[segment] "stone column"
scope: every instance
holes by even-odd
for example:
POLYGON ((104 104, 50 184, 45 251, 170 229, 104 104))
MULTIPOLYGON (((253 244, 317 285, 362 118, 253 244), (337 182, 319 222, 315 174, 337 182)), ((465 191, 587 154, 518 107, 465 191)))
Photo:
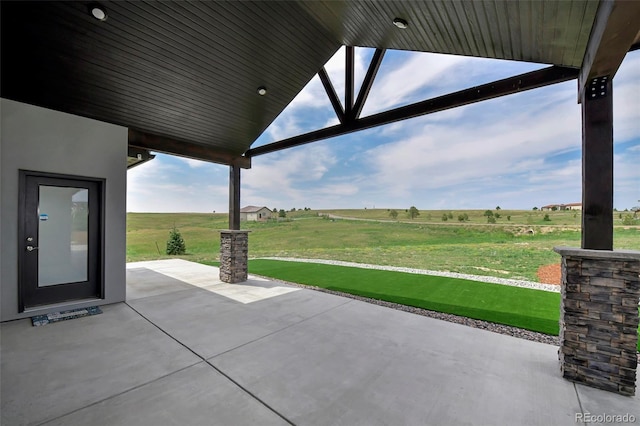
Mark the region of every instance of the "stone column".
POLYGON ((220 280, 227 283, 236 283, 246 281, 248 276, 248 233, 251 231, 243 230, 220 230, 221 237, 220 250, 220 280))
POLYGON ((638 305, 640 294, 640 252, 626 251, 590 250, 557 246, 554 250, 562 255, 562 296, 560 322, 560 343, 559 356, 563 377, 567 379, 593 387, 626 395, 634 395, 636 385, 638 326, 639 322, 638 305))

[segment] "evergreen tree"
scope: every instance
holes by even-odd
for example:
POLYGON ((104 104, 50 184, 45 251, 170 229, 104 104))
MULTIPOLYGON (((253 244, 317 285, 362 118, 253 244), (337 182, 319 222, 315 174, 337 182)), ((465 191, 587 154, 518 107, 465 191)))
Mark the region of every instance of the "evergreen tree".
POLYGON ((185 254, 186 250, 185 242, 178 229, 174 226, 169 235, 169 239, 167 242, 166 254, 170 255, 180 255, 185 254))

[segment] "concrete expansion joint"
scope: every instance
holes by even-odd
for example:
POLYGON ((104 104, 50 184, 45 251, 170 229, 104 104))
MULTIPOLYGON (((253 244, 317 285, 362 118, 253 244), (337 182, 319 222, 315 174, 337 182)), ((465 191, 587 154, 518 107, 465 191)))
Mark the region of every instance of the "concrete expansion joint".
MULTIPOLYGON (((168 337, 196 356, 200 361, 170 373, 162 377, 157 378, 149 382, 150 383, 180 372, 199 364, 204 363, 209 366, 247 394, 292 426, 292 422, 268 404, 228 375, 192 349, 184 343, 176 338, 133 307, 129 303, 124 302, 127 306, 168 337)), ((147 385, 149 383, 145 383, 125 391, 124 393, 128 392, 136 388, 147 385)), ((116 396, 112 396, 107 399, 115 397, 116 396)), ((100 402, 96 402, 94 405, 100 402)))

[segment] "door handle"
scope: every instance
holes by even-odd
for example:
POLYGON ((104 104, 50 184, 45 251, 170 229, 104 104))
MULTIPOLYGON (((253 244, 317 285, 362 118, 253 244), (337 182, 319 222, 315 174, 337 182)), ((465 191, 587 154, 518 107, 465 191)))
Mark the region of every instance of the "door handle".
POLYGON ((27 245, 26 248, 27 251, 31 252, 31 251, 39 249, 39 247, 34 247, 30 245, 27 245))

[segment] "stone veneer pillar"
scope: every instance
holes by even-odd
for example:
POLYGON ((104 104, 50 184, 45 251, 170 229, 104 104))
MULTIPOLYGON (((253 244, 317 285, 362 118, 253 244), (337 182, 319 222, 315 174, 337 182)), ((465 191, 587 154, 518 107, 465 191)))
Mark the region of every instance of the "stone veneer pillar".
POLYGON ((249 231, 243 230, 221 230, 220 233, 221 240, 220 245, 220 280, 227 283, 235 283, 247 281, 248 275, 248 235, 249 231))
POLYGON ((593 250, 563 247, 553 249, 562 256, 562 273, 559 358, 564 378, 593 387, 626 395, 634 395, 636 385, 638 326, 639 322, 638 305, 640 294, 640 252, 622 251, 593 250))

